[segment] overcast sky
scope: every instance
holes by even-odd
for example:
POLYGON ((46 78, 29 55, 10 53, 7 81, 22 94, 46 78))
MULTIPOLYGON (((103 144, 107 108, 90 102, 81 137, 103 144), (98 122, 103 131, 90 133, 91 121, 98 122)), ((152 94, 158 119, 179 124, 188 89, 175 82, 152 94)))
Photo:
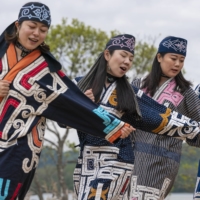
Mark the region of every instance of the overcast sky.
MULTIPOLYGON (((136 36, 136 40, 145 38, 149 36, 153 37, 157 37, 156 46, 165 37, 171 35, 184 38, 188 40, 187 56, 185 62, 186 78, 192 81, 195 85, 200 82, 200 50, 197 49, 200 47, 200 0, 43 0, 39 1, 48 5, 51 10, 52 20, 53 25, 61 23, 61 19, 66 17, 70 19, 76 18, 82 21, 86 24, 105 31, 118 30, 123 33, 128 33, 136 36)), ((25 0, 1 0, 0 13, 0 33, 11 23, 17 19, 19 10, 23 4, 29 2, 25 0)))
MULTIPOLYGON (((200 82, 199 78, 200 76, 200 52, 197 47, 200 47, 200 0, 124 0, 53 0, 55 1, 47 0, 41 1, 50 7, 51 11, 53 25, 61 23, 61 19, 66 17, 70 19, 76 18, 88 25, 98 28, 105 31, 118 30, 123 33, 128 33, 133 34, 137 38, 142 39, 149 36, 153 37, 157 37, 156 46, 165 37, 170 35, 182 37, 188 40, 187 56, 185 62, 186 78, 192 81, 194 85, 200 82)), ((12 22, 17 19, 18 13, 22 5, 28 2, 27 0, 2 0, 0 8, 0 20, 1 18, 0 29, 1 32, 12 22)))

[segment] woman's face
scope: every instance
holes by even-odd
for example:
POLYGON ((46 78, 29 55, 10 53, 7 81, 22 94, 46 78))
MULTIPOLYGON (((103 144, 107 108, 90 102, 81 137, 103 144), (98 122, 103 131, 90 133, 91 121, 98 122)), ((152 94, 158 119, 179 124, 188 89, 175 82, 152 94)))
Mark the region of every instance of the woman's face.
POLYGON ((124 76, 127 71, 131 68, 133 61, 133 54, 127 51, 123 50, 115 50, 112 55, 110 54, 108 50, 105 50, 104 52, 104 56, 107 61, 107 72, 112 75, 116 77, 120 77, 124 76))
POLYGON ((169 53, 165 54, 162 58, 161 54, 158 53, 157 56, 158 61, 160 64, 161 69, 163 74, 171 78, 176 76, 182 69, 184 64, 185 56, 178 54, 173 53, 169 53))
POLYGON ((36 48, 41 44, 43 43, 47 35, 48 31, 48 27, 43 24, 39 22, 31 21, 23 21, 21 25, 20 26, 18 22, 16 22, 16 26, 18 30, 19 35, 18 40, 26 49, 31 50, 35 49, 36 48))

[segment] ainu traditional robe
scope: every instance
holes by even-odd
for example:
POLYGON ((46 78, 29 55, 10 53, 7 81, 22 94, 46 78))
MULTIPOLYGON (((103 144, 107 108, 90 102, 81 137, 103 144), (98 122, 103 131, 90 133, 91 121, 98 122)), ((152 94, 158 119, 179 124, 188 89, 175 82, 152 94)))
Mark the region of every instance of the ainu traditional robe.
MULTIPOLYGON (((119 200, 128 198, 127 193, 127 187, 129 186, 132 174, 134 163, 133 145, 130 137, 118 140, 113 144, 108 143, 105 139, 97 138, 79 131, 78 132, 80 143, 80 155, 73 175, 74 183, 74 189, 78 200, 84 200, 88 199, 93 200, 102 199, 107 200, 115 199, 119 200)), ((120 118, 134 127, 142 130, 169 136, 183 138, 187 138, 191 143, 195 143, 200 138, 199 134, 199 123, 192 121, 188 118, 174 111, 172 114, 170 109, 156 102, 146 95, 145 95, 143 91, 134 86, 133 89, 137 97, 138 103, 142 116, 141 120, 136 119, 135 115, 124 115, 116 110, 117 101, 116 94, 116 81, 108 87, 103 89, 99 103, 99 105, 113 115, 120 118)), ((75 81, 78 82, 81 78, 76 78, 75 81)), ((136 188, 136 192, 138 191, 138 200, 140 192, 136 188)), ((151 192, 148 196, 153 198, 151 192)), ((155 195, 157 195, 155 190, 155 195)))
MULTIPOLYGON (((157 135, 139 130, 137 130, 133 135, 134 151, 135 161, 133 175, 131 179, 129 199, 145 200, 146 199, 163 200, 169 193, 174 183, 179 167, 181 157, 181 153, 183 141, 185 139, 186 143, 192 146, 200 147, 200 139, 198 136, 194 141, 189 138, 177 138, 166 137, 161 135, 157 135)), ((155 94, 152 98, 158 102, 173 110, 185 115, 197 121, 200 121, 200 101, 194 90, 191 88, 187 89, 184 93, 180 93, 177 87, 176 83, 174 79, 169 79, 157 90, 155 94)), ((141 79, 136 79, 133 83, 135 86, 140 87, 141 85, 141 79)))
MULTIPOLYGON (((24 196, 28 189, 32 180, 35 169, 38 164, 43 142, 45 126, 45 118, 57 121, 58 123, 65 124, 87 133, 103 138, 106 136, 108 140, 120 132, 125 123, 112 116, 95 104, 80 91, 73 82, 68 79, 62 71, 50 72, 49 64, 46 60, 44 56, 39 50, 35 50, 23 58, 18 62, 16 52, 14 45, 10 44, 6 49, 6 51, 0 58, 0 79, 11 81, 10 89, 8 96, 0 99, 0 188, 0 200, 15 199, 18 195, 20 200, 24 198, 24 196)), ((5 46, 0 47, 1 54, 5 46)))
MULTIPOLYGON (((196 184, 193 197, 194 200, 200 200, 200 160, 199 162, 197 176, 196 184)), ((195 91, 199 98, 200 100, 200 84, 199 84, 195 87, 195 91)), ((200 105, 196 108, 199 109, 200 109, 200 105)))

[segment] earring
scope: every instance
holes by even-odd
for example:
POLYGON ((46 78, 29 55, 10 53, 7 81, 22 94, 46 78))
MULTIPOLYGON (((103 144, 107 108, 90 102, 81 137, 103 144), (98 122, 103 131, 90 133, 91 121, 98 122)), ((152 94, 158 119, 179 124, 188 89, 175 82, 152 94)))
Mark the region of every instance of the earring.
POLYGON ((39 45, 42 47, 46 45, 46 44, 47 43, 43 42, 39 45))
POLYGON ((16 33, 16 37, 19 38, 19 30, 17 29, 16 33))

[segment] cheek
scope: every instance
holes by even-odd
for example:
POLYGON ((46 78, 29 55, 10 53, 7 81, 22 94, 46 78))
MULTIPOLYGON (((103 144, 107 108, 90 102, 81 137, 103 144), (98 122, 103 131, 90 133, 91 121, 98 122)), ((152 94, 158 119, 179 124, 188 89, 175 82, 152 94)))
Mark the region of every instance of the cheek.
POLYGON ((26 36, 25 32, 21 31, 20 31, 18 36, 19 38, 19 40, 24 40, 26 36))
POLYGON ((174 62, 170 60, 166 60, 162 62, 161 65, 162 67, 160 68, 166 69, 171 67, 172 65, 173 67, 174 62))
POLYGON ((24 37, 22 38, 27 37, 31 34, 31 31, 26 29, 23 29, 19 32, 19 36, 24 37))
POLYGON ((183 68, 184 64, 183 63, 180 67, 180 72, 183 68))
POLYGON ((46 38, 47 34, 48 33, 41 33, 40 35, 40 39, 43 40, 46 38))
POLYGON ((125 60, 121 57, 119 56, 115 58, 116 65, 117 64, 119 64, 123 62, 125 60))

